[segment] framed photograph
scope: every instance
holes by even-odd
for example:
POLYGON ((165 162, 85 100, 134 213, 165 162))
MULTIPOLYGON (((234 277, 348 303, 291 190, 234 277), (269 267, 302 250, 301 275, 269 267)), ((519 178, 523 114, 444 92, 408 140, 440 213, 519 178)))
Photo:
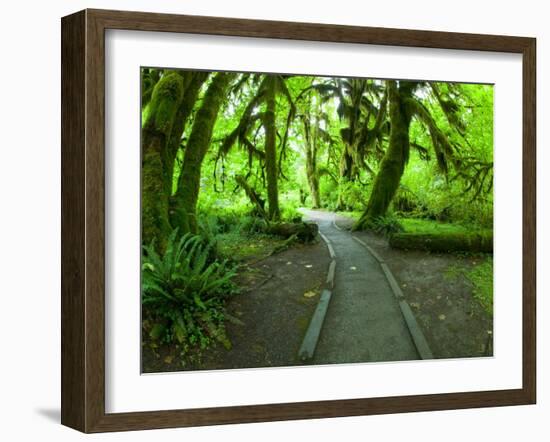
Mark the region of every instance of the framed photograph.
POLYGON ((534 38, 84 9, 62 20, 62 423, 85 433, 497 406, 534 404, 536 399, 536 228, 536 43, 534 38))

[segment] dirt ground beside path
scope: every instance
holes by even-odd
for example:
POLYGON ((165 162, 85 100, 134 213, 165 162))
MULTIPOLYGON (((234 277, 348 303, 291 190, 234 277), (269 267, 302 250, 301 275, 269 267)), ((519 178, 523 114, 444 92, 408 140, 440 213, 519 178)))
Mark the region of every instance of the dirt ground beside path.
MULTIPOLYGON (((320 238, 315 244, 297 244, 287 250, 257 261, 260 257, 251 258, 241 269, 236 280, 242 291, 228 302, 226 320, 227 335, 233 347, 227 351, 220 343, 194 355, 193 361, 183 367, 174 347, 164 346, 154 349, 146 345, 141 348, 144 372, 158 372, 292 366, 303 365, 297 356, 302 340, 318 302, 322 286, 325 282, 330 260, 328 249, 320 238)), ((440 358, 454 358, 492 356, 493 319, 472 296, 472 284, 460 271, 449 277, 449 270, 458 267, 465 269, 472 268, 482 257, 395 250, 389 247, 386 239, 366 232, 352 233, 370 245, 387 263, 399 284, 435 357, 440 358)), ((351 227, 352 220, 338 216, 335 224, 344 229, 351 227)), ((327 222, 332 223, 332 214, 327 211, 327 222)))
POLYGON ((321 288, 325 281, 330 261, 328 250, 320 238, 315 244, 298 244, 287 250, 242 268, 236 280, 241 289, 241 294, 237 295, 228 303, 227 312, 230 319, 226 320, 227 334, 233 346, 229 351, 217 344, 202 352, 197 361, 183 368, 169 348, 159 348, 155 353, 145 346, 143 350, 143 364, 146 372, 161 372, 191 370, 204 370, 302 365, 297 356, 299 348, 313 312, 318 302, 321 288))
MULTIPOLYGON (((474 256, 464 257, 452 254, 441 254, 416 251, 392 250, 385 238, 366 232, 354 232, 353 234, 364 241, 385 260, 400 285, 401 289, 415 316, 436 358, 454 358, 492 356, 492 343, 493 319, 472 296, 472 286, 469 280, 461 274, 449 277, 449 270, 458 266, 462 268, 471 268, 483 258, 474 256)), ((336 223, 339 227, 350 229, 353 222, 350 218, 337 216, 336 223)))

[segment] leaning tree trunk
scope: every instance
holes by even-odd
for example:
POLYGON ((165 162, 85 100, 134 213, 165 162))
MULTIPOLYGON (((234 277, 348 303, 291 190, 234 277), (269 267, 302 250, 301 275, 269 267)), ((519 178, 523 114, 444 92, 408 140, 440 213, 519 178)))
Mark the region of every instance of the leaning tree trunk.
POLYGON ((161 250, 164 248, 166 239, 171 231, 168 215, 170 188, 166 188, 165 173, 163 162, 164 152, 173 127, 175 116, 183 95, 183 81, 181 76, 174 72, 166 72, 156 85, 153 92, 146 119, 143 124, 142 133, 142 243, 149 244, 155 239, 157 247, 161 250))
POLYGON ((411 118, 411 114, 406 102, 411 97, 414 86, 409 82, 400 82, 399 88, 395 81, 388 81, 391 127, 389 145, 384 157, 381 162, 379 171, 374 181, 372 192, 365 211, 354 226, 354 230, 369 229, 376 219, 386 214, 390 204, 399 186, 409 154, 409 129, 411 118))
POLYGON ((265 202, 255 190, 251 187, 243 176, 237 175, 235 178, 236 183, 243 189, 251 202, 254 205, 255 211, 262 219, 267 219, 267 215, 265 211, 265 202))
POLYGON ((268 213, 270 220, 276 220, 280 219, 280 212, 278 198, 278 170, 276 154, 276 136, 275 115, 276 111, 275 88, 275 80, 272 75, 266 86, 266 110, 264 119, 265 137, 265 159, 268 201, 268 213))
POLYGON ((172 215, 172 225, 179 228, 181 233, 189 232, 197 233, 198 227, 196 213, 196 207, 199 193, 202 163, 210 145, 214 126, 221 106, 226 96, 227 89, 234 75, 220 72, 214 77, 205 94, 200 109, 197 111, 189 139, 186 145, 182 167, 174 200, 174 207, 172 215))

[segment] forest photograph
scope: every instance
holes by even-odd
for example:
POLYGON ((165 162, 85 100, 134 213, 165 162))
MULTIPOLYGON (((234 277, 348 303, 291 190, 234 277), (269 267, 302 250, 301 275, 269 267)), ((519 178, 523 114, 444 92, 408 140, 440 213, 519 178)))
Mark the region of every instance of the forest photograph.
POLYGON ((411 80, 246 72, 225 72, 141 67, 141 373, 465 358, 493 357, 493 85, 411 80))

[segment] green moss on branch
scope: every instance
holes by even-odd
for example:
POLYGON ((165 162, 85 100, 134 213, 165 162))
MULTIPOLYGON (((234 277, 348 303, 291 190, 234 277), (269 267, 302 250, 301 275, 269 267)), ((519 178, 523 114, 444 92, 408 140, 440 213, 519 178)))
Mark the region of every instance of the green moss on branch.
POLYGON ((145 130, 155 131, 161 133, 166 137, 170 136, 175 115, 183 96, 184 85, 182 76, 175 72, 167 72, 158 82, 153 91, 152 96, 144 126, 145 130))

